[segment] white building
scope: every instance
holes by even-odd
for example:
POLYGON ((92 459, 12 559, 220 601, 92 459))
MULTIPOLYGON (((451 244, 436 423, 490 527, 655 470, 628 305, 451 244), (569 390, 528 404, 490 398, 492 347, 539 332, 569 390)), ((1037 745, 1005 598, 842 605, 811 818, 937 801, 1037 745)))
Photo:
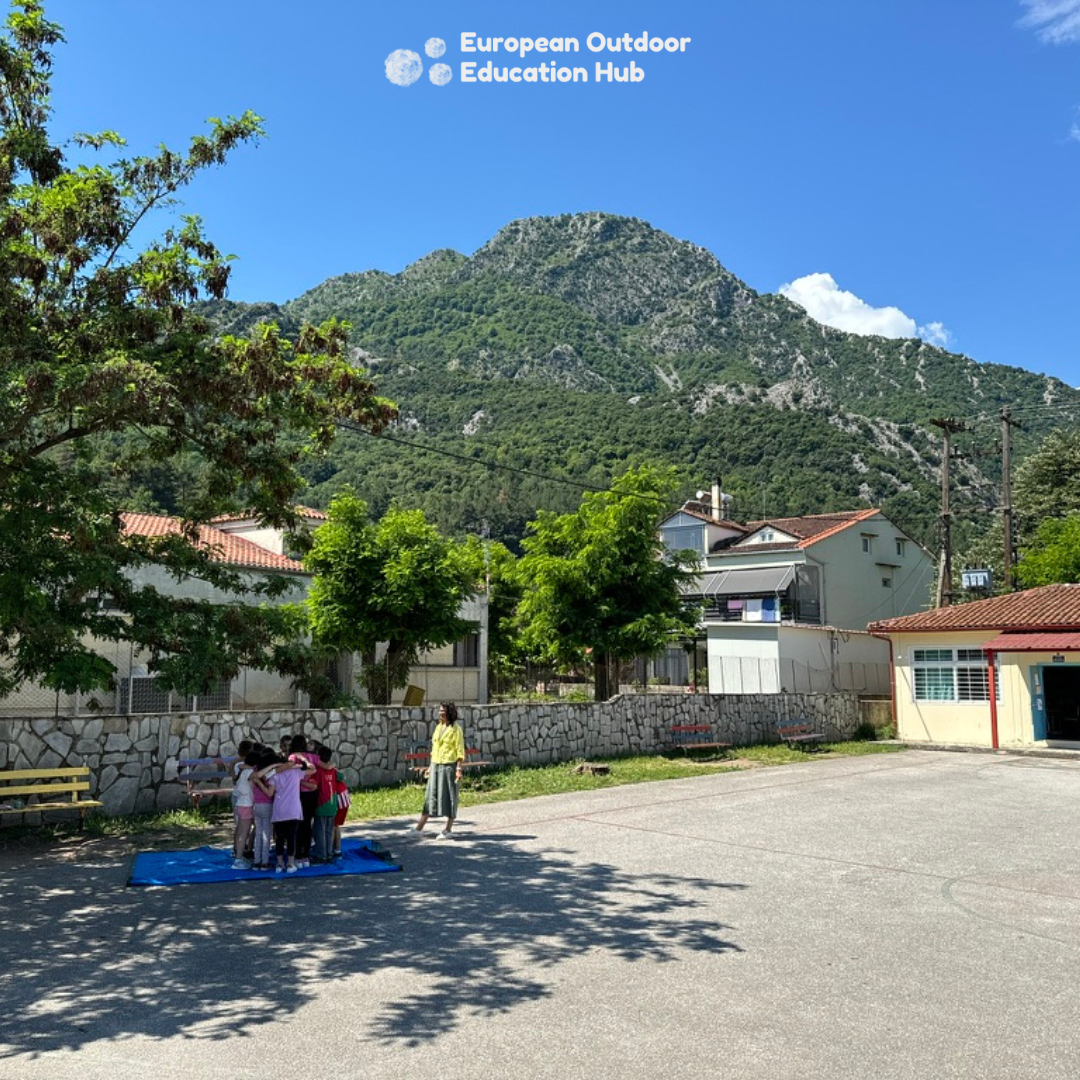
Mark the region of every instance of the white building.
POLYGON ((722 693, 823 692, 849 690, 880 694, 889 692, 889 655, 884 643, 865 632, 868 622, 922 610, 929 604, 934 562, 922 547, 876 509, 765 520, 741 524, 723 519, 711 509, 719 504, 714 490, 713 501, 689 503, 661 524, 661 538, 669 550, 692 550, 700 556, 701 570, 687 593, 703 602, 701 632, 705 636, 709 691, 722 693))
MULTIPOLYGON (((294 688, 289 679, 271 672, 243 668, 231 682, 223 683, 202 697, 186 698, 160 689, 148 670, 148 658, 127 642, 88 641, 95 651, 108 658, 117 670, 113 691, 62 695, 30 683, 0 701, 0 715, 21 716, 152 713, 261 708, 303 708, 309 705, 305 695, 294 688)), ((228 517, 198 528, 198 543, 212 550, 214 557, 254 581, 268 574, 284 576, 291 585, 274 603, 298 603, 307 597, 312 577, 299 560, 288 555, 285 531, 261 525, 252 517, 228 517)), ((410 683, 424 691, 425 699, 477 702, 484 689, 486 654, 477 631, 460 642, 426 653, 410 673, 410 683)), ((159 566, 142 566, 134 575, 137 585, 148 585, 173 596, 232 603, 245 600, 194 577, 179 582, 159 566)), ((182 525, 178 519, 160 515, 128 513, 121 516, 127 534, 150 537, 179 534, 182 525)), ((358 658, 345 656, 339 659, 335 674, 340 690, 360 694, 358 658)), ((475 599, 464 603, 459 613, 463 620, 482 624, 481 603, 475 599)), ((327 518, 322 512, 301 507, 302 522, 313 529, 327 518)), ((401 703, 405 689, 394 691, 394 701, 401 703)))

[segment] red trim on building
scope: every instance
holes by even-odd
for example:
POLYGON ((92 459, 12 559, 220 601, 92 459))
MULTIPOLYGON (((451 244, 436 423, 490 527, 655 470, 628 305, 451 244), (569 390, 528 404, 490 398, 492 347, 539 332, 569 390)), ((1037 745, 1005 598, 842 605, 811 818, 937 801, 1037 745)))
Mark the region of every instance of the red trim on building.
POLYGON ((989 689, 992 748, 999 749, 997 701, 994 654, 993 650, 988 648, 986 651, 989 668, 989 689))

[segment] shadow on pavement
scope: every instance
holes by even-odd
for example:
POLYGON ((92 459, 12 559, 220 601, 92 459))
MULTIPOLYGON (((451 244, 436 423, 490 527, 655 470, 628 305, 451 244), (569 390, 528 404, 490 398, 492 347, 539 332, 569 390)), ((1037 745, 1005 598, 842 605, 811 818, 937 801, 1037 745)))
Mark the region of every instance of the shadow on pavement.
POLYGON ((0 877, 0 939, 6 959, 4 1009, 0 1011, 0 1059, 134 1037, 222 1039, 256 1032, 260 1026, 287 1017, 341 980, 399 968, 415 977, 415 990, 378 1003, 365 1017, 366 1038, 417 1046, 454 1029, 464 1017, 502 1013, 551 994, 545 972, 584 952, 602 950, 625 962, 678 960, 683 951, 736 952, 716 914, 718 895, 742 885, 661 874, 632 874, 610 865, 574 862, 562 851, 523 852, 517 834, 476 836, 461 842, 388 843, 405 867, 402 874, 137 889, 124 888, 128 863, 91 866, 33 864, 0 877))

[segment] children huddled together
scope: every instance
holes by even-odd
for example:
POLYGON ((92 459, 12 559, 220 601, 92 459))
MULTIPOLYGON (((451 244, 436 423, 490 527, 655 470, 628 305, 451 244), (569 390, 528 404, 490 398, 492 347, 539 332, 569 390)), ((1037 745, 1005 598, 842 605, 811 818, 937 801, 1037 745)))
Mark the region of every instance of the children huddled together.
POLYGON ((238 756, 233 763, 234 855, 233 868, 292 873, 307 866, 330 863, 341 857, 341 831, 350 803, 349 789, 333 765, 331 748, 311 741, 299 734, 282 738, 278 752, 245 739, 238 744, 238 756))

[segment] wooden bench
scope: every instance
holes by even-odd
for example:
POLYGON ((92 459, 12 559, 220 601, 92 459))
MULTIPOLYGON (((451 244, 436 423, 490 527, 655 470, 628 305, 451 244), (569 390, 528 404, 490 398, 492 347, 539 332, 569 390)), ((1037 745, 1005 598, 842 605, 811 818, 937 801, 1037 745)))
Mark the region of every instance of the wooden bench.
MULTIPOLYGON (((410 763, 409 767, 411 772, 422 775, 429 768, 430 758, 430 750, 419 746, 404 755, 405 761, 410 763)), ((493 761, 480 759, 481 750, 474 748, 466 748, 466 759, 463 765, 463 769, 477 769, 495 766, 493 761)))
POLYGON ((804 750, 826 739, 826 733, 815 731, 804 719, 793 723, 779 723, 777 727, 777 733, 781 742, 791 746, 798 746, 804 750))
POLYGON ((691 751, 702 750, 725 750, 730 748, 732 743, 715 739, 714 730, 712 724, 693 724, 689 725, 675 725, 670 728, 670 750, 681 749, 687 757, 691 751))
POLYGON ((83 827, 86 810, 103 806, 100 801, 81 797, 81 793, 88 792, 90 787, 90 771, 87 766, 47 769, 12 770, 0 772, 0 814, 23 814, 57 810, 77 810, 79 814, 79 828, 83 827))
POLYGON ((231 794, 232 788, 232 771, 222 758, 210 758, 178 759, 178 771, 176 779, 183 787, 185 794, 190 798, 195 809, 199 809, 202 799, 231 794))

